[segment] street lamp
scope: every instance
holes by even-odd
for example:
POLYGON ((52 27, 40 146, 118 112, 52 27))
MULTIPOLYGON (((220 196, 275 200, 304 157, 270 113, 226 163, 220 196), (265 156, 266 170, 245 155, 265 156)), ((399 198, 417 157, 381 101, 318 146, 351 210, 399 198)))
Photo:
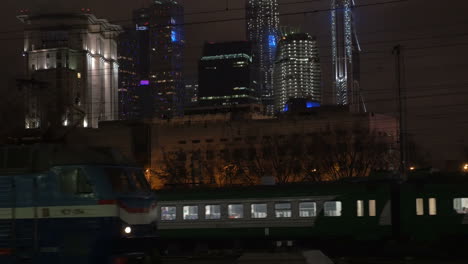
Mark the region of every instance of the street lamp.
POLYGON ((465 163, 463 167, 463 172, 468 172, 468 163, 465 163))

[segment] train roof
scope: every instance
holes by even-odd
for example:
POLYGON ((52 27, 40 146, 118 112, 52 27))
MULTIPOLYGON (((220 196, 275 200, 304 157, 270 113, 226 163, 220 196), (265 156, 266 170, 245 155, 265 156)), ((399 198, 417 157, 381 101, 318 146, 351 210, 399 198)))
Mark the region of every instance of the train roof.
POLYGON ((339 195, 342 195, 346 193, 363 192, 370 189, 374 190, 378 188, 385 188, 387 191, 392 181, 376 181, 374 182, 360 183, 338 182, 306 183, 290 184, 266 186, 262 185, 256 186, 209 188, 204 187, 188 188, 175 188, 156 191, 159 200, 164 201, 187 200, 223 199, 248 198, 271 198, 278 197, 301 196, 339 195))
POLYGON ((466 175, 454 174, 430 174, 426 173, 412 176, 408 181, 404 182, 395 179, 373 178, 348 179, 334 182, 298 183, 275 185, 240 186, 232 187, 202 187, 184 188, 176 187, 155 191, 160 201, 194 200, 231 199, 290 197, 334 195, 339 196, 359 193, 363 199, 366 193, 387 192, 391 190, 392 186, 398 186, 418 190, 463 191, 468 189, 468 180, 466 175))

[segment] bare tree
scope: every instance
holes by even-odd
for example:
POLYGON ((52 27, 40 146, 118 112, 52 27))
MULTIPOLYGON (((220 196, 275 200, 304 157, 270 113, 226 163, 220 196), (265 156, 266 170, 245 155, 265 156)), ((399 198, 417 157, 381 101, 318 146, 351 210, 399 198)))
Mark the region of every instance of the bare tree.
POLYGON ((374 170, 387 168, 390 163, 395 162, 394 154, 391 153, 388 142, 387 142, 375 132, 371 132, 356 129, 348 130, 336 128, 320 133, 320 140, 316 146, 317 152, 315 156, 318 157, 320 166, 319 168, 326 180, 337 180, 345 178, 360 177, 366 177, 374 170))
POLYGON ((186 164, 187 157, 187 153, 181 150, 174 152, 167 152, 163 150, 162 155, 163 158, 159 167, 154 170, 152 177, 156 177, 166 185, 182 185, 193 184, 192 180, 188 171, 186 164))

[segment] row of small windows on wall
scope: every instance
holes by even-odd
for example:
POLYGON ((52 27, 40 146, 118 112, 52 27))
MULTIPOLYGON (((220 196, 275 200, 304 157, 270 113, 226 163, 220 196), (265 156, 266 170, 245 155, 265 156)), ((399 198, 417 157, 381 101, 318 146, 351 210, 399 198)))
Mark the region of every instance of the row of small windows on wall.
MULTIPOLYGON (((249 136, 244 138, 240 137, 230 138, 232 139, 225 138, 221 138, 220 137, 219 142, 228 142, 233 141, 238 142, 243 141, 268 140, 274 139, 275 138, 279 139, 292 138, 299 136, 300 135, 275 135, 273 136, 264 136, 260 137, 254 136, 249 136)), ((203 140, 195 139, 190 141, 184 140, 182 140, 178 141, 178 144, 185 144, 189 143, 198 144, 203 142, 203 140)), ((216 141, 213 139, 206 139, 205 142, 208 143, 212 143, 216 141)), ((308 134, 304 134, 304 136, 316 136, 316 133, 306 133, 308 134)))

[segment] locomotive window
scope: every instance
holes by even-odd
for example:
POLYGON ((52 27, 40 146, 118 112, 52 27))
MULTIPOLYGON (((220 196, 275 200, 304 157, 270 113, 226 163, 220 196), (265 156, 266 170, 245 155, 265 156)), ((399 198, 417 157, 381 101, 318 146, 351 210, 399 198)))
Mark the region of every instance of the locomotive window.
POLYGON ((59 186, 61 193, 69 194, 84 197, 91 196, 93 192, 91 184, 90 184, 87 176, 81 168, 59 168, 55 170, 57 171, 59 186))
POLYGON ((325 216, 334 217, 342 216, 341 215, 342 207, 342 203, 339 201, 330 201, 324 203, 324 212, 325 216))
POLYGON ((198 206, 183 206, 183 219, 186 220, 197 220, 198 218, 198 206))
POLYGON ((205 219, 220 219, 221 217, 221 212, 220 205, 206 205, 205 208, 205 219))
POLYGON ((251 217, 254 218, 266 218, 267 216, 267 204, 251 204, 251 217))
POLYGON ((429 198, 429 215, 437 215, 437 207, 436 198, 429 198))
POLYGON ((110 183, 114 192, 123 193, 135 191, 149 191, 150 189, 149 185, 146 180, 141 170, 129 169, 114 167, 108 167, 103 169, 110 183))
POLYGON ((119 168, 106 168, 103 170, 105 170, 107 177, 112 187, 113 191, 117 192, 122 193, 128 192, 132 190, 130 182, 127 176, 125 171, 119 168))
POLYGON ((175 206, 172 206, 168 207, 161 207, 161 220, 166 221, 172 221, 176 220, 176 208, 175 206))
POLYGON ((243 210, 244 208, 242 204, 231 204, 229 205, 228 206, 228 217, 231 219, 236 219, 243 218, 243 210))
POLYGON ((362 200, 358 200, 357 203, 357 216, 359 217, 363 217, 364 215, 364 201, 362 200))
POLYGON ((418 215, 419 216, 424 215, 424 199, 422 198, 417 198, 416 201, 416 215, 418 215))
POLYGON ((278 203, 276 204, 275 205, 275 214, 276 218, 287 218, 291 217, 292 213, 291 208, 291 203, 278 203))
POLYGON ((299 216, 302 217, 312 217, 316 216, 316 203, 314 202, 303 202, 299 203, 299 216))
POLYGON ((150 187, 142 171, 143 170, 133 169, 131 170, 129 170, 129 175, 131 183, 135 186, 137 190, 146 191, 150 191, 151 188, 150 187))
POLYGON ((454 210, 459 214, 468 214, 468 198, 455 198, 453 202, 454 210))
POLYGON ((376 200, 369 200, 369 216, 376 216, 376 200))

